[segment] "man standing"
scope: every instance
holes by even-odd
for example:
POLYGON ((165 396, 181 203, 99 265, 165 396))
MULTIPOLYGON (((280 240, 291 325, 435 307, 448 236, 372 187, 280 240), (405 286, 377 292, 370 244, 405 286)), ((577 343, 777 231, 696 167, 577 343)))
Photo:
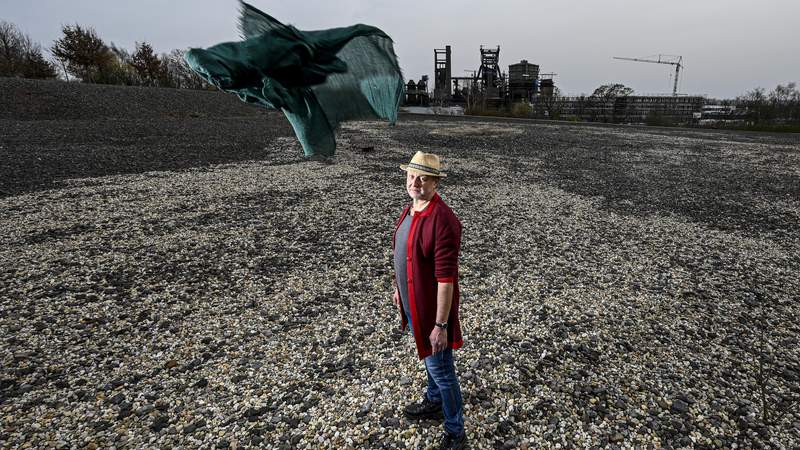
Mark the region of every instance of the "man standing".
POLYGON ((400 309, 402 328, 410 324, 419 358, 424 359, 428 380, 427 390, 421 402, 406 406, 404 415, 413 420, 444 417, 444 433, 439 449, 463 449, 467 443, 464 428, 462 396, 453 361, 453 350, 461 347, 463 342, 458 317, 459 296, 458 277, 458 259, 461 236, 461 225, 457 217, 436 192, 442 178, 447 175, 440 170, 440 161, 437 155, 417 152, 409 164, 399 166, 407 172, 406 189, 413 202, 405 208, 396 224, 393 241, 395 276, 394 304, 400 309))

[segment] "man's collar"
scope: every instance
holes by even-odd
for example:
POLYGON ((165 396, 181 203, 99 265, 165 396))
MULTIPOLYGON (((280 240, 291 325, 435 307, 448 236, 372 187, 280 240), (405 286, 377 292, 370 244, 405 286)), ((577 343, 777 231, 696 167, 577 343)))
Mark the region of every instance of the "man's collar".
MULTIPOLYGON (((434 192, 434 195, 427 206, 422 211, 417 213, 420 217, 426 217, 431 214, 433 209, 440 199, 439 194, 434 192)), ((413 202, 406 208, 409 213, 413 207, 413 202)))

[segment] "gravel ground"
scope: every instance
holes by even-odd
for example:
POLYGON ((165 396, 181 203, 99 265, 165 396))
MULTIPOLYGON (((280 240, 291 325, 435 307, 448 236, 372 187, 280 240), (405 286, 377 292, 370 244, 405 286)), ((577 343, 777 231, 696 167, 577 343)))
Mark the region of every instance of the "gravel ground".
POLYGON ((392 305, 390 240, 393 222, 407 200, 399 167, 418 149, 442 153, 449 174, 441 193, 464 223, 461 276, 465 346, 456 353, 471 448, 797 448, 800 444, 800 280, 800 138, 796 136, 577 126, 404 116, 396 128, 369 122, 350 123, 341 130, 335 164, 305 160, 283 117, 246 106, 225 94, 0 79, 0 446, 10 448, 242 448, 427 448, 437 441, 441 428, 437 422, 410 423, 401 416, 402 405, 421 396, 425 373, 392 305))

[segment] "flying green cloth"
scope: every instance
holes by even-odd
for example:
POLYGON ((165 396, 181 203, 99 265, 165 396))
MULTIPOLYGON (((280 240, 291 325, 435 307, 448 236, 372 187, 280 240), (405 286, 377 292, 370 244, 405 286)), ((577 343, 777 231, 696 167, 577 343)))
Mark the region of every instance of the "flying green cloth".
POLYGON ((290 25, 286 25, 242 1, 240 23, 243 41, 218 44, 207 49, 190 49, 184 57, 192 69, 223 91, 235 93, 244 101, 282 110, 291 124, 307 156, 333 156, 336 146, 334 132, 340 123, 349 120, 381 118, 395 124, 403 87, 402 76, 391 38, 378 28, 362 24, 346 27, 315 31, 302 31, 290 25))

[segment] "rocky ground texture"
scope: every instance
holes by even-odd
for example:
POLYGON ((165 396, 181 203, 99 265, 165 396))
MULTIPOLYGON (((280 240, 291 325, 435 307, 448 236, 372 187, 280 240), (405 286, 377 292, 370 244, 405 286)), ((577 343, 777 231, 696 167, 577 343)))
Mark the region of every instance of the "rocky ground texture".
POLYGON ((0 79, 0 446, 10 448, 430 448, 442 430, 436 422, 411 423, 402 417, 402 405, 422 396, 425 376, 391 301, 391 231, 406 198, 400 165, 419 149, 442 154, 448 174, 441 193, 464 223, 461 275, 464 348, 456 353, 471 448, 795 448, 800 446, 800 232, 800 136, 747 134, 403 116, 396 128, 372 121, 347 124, 339 133, 335 162, 306 161, 283 116, 252 108, 225 94, 0 79))

